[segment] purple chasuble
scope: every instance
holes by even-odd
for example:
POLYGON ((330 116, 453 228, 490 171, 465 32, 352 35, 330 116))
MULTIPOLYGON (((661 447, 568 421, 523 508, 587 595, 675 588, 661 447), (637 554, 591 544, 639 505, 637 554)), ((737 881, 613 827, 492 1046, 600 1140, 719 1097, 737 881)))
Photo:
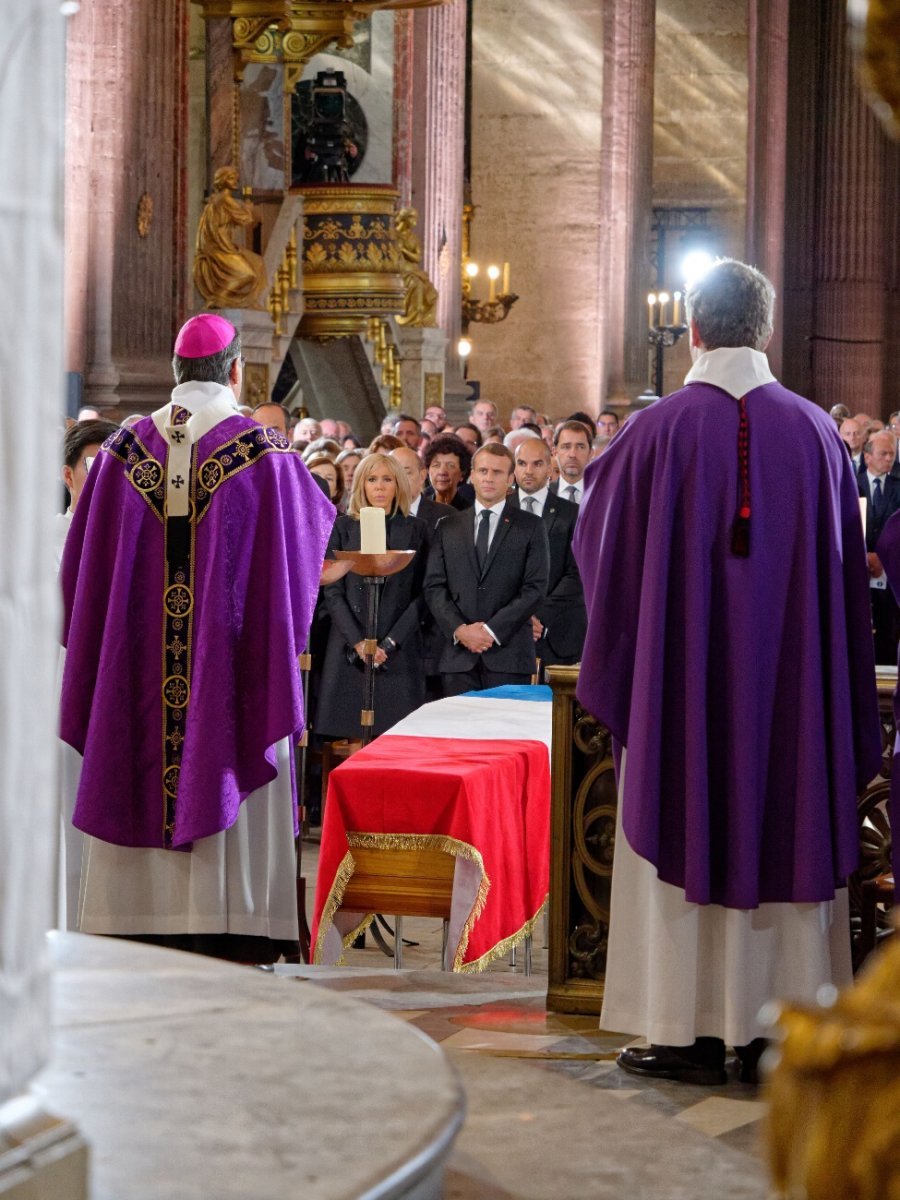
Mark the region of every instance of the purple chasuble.
POLYGON ((218 423, 192 446, 189 475, 191 517, 166 517, 167 443, 149 417, 109 438, 94 463, 73 518, 62 565, 66 659, 61 702, 61 737, 84 757, 74 815, 74 826, 93 836, 122 846, 183 848, 232 826, 244 798, 276 778, 275 744, 302 731, 304 720, 297 656, 305 649, 323 558, 335 511, 281 435, 235 413, 218 423))
MULTIPOLYGON (((875 550, 882 564, 895 597, 900 604, 900 512, 893 514, 886 523, 878 539, 875 550)), ((890 785, 890 822, 892 831, 896 831, 891 838, 891 860, 895 883, 895 903, 900 904, 900 744, 900 735, 895 740, 890 785)), ((893 697, 895 727, 900 731, 900 683, 893 697)))
POLYGON ((574 543, 589 615, 577 697, 628 749, 622 805, 624 831, 633 850, 656 866, 659 878, 684 890, 687 902, 750 909, 763 902, 818 902, 830 899, 858 863, 856 794, 880 769, 880 738, 864 541, 854 474, 832 420, 813 404, 772 382, 747 393, 751 513, 748 557, 733 553, 732 533, 739 502, 738 402, 720 387, 695 381, 632 418, 604 454, 589 465, 574 543))

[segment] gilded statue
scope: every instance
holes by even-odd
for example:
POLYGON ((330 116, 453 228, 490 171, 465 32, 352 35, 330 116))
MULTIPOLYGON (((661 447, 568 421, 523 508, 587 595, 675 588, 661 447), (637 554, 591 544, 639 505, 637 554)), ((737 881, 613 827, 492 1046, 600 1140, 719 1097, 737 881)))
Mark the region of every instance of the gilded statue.
POLYGON ((770 1165, 779 1196, 787 1200, 900 1200, 900 937, 893 935, 855 986, 842 993, 833 1005, 821 1007, 785 1007, 779 1018, 782 1036, 780 1060, 770 1079, 768 1133, 770 1165))
POLYGON ((256 302, 267 284, 263 259, 255 253, 236 244, 233 235, 234 227, 251 227, 259 220, 253 206, 232 196, 238 185, 237 171, 232 167, 224 167, 217 170, 214 177, 214 190, 204 208, 199 221, 193 270, 194 283, 208 305, 213 308, 236 308, 259 307, 256 302))
POLYGON ((421 248, 414 228, 417 222, 417 211, 408 206, 398 211, 395 221, 397 240, 402 262, 401 270, 405 287, 404 311, 396 318, 398 324, 414 327, 432 327, 436 325, 436 310, 438 293, 427 274, 421 267, 421 248))

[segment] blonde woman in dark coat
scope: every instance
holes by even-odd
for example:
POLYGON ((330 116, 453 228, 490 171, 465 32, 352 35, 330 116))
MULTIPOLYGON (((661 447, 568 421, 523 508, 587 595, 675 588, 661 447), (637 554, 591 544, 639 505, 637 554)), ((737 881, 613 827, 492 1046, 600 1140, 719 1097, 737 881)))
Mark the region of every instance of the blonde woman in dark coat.
MULTIPOLYGON (((388 549, 411 549, 417 551, 409 567, 387 578, 380 594, 377 637, 374 733, 380 734, 421 705, 426 697, 420 626, 424 605, 422 587, 426 564, 426 522, 408 515, 410 499, 406 474, 396 461, 381 453, 368 454, 356 469, 346 514, 337 518, 327 552, 331 558, 336 550, 360 550, 360 508, 367 506, 385 509, 388 549)), ((351 572, 339 581, 324 588, 325 601, 332 621, 326 653, 316 732, 328 738, 358 737, 363 699, 363 659, 367 598, 363 578, 351 572)))

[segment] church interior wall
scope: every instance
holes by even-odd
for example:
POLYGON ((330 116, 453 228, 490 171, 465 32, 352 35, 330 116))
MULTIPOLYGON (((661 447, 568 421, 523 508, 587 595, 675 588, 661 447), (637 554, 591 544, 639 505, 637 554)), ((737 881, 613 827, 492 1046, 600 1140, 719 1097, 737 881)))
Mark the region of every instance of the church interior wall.
MULTIPOLYGON (((595 405, 599 385, 595 335, 600 311, 598 273, 599 171, 602 82, 602 16, 599 4, 580 2, 557 7, 551 17, 543 0, 474 0, 473 63, 472 191, 476 212, 472 228, 471 256, 480 263, 510 261, 511 290, 521 296, 506 322, 493 326, 474 324, 469 331, 474 345, 468 375, 480 381, 482 394, 496 401, 504 415, 521 402, 556 415, 595 405)), ((485 300, 487 284, 482 275, 475 293, 485 300)))

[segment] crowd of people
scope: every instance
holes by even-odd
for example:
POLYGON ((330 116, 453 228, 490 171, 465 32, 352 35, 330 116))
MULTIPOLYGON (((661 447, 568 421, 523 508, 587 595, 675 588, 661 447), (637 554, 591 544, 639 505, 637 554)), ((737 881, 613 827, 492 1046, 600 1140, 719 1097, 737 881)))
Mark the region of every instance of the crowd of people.
POLYGON ((897 661, 897 649, 900 636, 900 610, 889 585, 884 566, 878 553, 878 544, 888 520, 900 507, 900 462, 897 457, 900 440, 900 411, 891 412, 887 424, 862 411, 852 416, 846 406, 838 405, 830 410, 852 462, 860 498, 865 500, 865 533, 876 663, 894 665, 897 661))

